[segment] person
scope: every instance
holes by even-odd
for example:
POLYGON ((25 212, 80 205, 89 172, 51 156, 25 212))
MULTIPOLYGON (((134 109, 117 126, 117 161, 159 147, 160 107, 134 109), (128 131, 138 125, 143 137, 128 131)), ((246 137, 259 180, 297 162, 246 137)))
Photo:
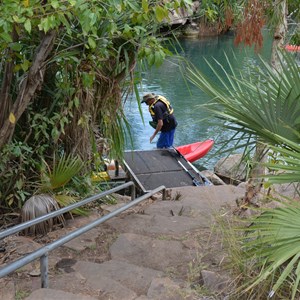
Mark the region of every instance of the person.
POLYGON ((157 148, 169 148, 173 146, 174 136, 177 123, 176 119, 174 115, 174 111, 168 100, 164 97, 160 95, 156 95, 153 93, 146 93, 143 97, 142 103, 146 103, 148 105, 151 116, 153 121, 148 123, 156 129, 150 138, 150 144, 159 131, 160 133, 159 139, 156 144, 157 148))

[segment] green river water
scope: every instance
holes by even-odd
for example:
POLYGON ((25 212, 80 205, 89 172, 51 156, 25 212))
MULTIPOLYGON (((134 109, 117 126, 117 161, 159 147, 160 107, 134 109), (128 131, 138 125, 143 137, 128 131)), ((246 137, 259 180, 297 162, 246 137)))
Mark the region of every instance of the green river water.
MULTIPOLYGON (((208 155, 195 163, 195 165, 211 169, 220 157, 214 154, 218 151, 218 141, 220 138, 225 139, 229 133, 225 132, 218 127, 218 122, 208 115, 209 114, 198 106, 207 102, 211 99, 198 88, 186 82, 181 74, 176 58, 172 58, 165 61, 161 67, 152 69, 142 74, 143 79, 139 91, 140 96, 147 92, 152 92, 163 95, 171 101, 178 122, 178 126, 175 135, 174 146, 187 144, 202 140, 211 139, 215 139, 215 145, 208 155)), ((180 39, 181 50, 178 46, 179 54, 190 61, 195 65, 210 78, 214 79, 214 74, 205 62, 205 59, 211 62, 215 59, 225 65, 224 51, 232 62, 232 57, 236 55, 237 59, 233 64, 234 68, 244 69, 249 64, 258 64, 259 60, 258 56, 252 49, 239 47, 235 47, 233 43, 234 37, 230 34, 218 37, 199 39, 180 39)), ((125 105, 125 110, 126 116, 131 127, 131 131, 133 140, 133 145, 127 140, 125 149, 144 150, 154 149, 157 138, 150 144, 149 139, 152 134, 154 129, 148 123, 151 119, 147 106, 144 104, 141 105, 144 119, 144 124, 140 115, 136 98, 133 94, 127 101, 125 105)), ((265 59, 270 59, 271 47, 271 38, 266 31, 263 48, 259 54, 265 59)))

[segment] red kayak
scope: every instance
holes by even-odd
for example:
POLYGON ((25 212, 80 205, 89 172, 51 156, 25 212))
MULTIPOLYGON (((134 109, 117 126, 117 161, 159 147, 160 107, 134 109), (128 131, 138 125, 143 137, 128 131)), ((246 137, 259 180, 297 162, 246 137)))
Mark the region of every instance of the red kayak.
POLYGON ((193 162, 201 158, 207 154, 210 151, 214 144, 214 140, 210 139, 204 141, 180 146, 176 147, 176 148, 185 158, 187 160, 190 162, 193 162))
POLYGON ((300 46, 294 45, 286 45, 285 48, 287 51, 292 52, 300 52, 300 46))

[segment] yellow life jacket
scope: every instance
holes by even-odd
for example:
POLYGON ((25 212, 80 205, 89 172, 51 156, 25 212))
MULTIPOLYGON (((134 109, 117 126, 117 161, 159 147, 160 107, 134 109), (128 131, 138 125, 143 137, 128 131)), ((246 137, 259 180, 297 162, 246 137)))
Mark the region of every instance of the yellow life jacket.
POLYGON ((155 115, 154 109, 154 105, 159 101, 163 102, 166 106, 167 108, 166 117, 172 114, 174 110, 173 109, 169 101, 164 97, 160 95, 156 95, 158 96, 155 96, 155 100, 149 107, 149 111, 152 117, 156 116, 155 115))

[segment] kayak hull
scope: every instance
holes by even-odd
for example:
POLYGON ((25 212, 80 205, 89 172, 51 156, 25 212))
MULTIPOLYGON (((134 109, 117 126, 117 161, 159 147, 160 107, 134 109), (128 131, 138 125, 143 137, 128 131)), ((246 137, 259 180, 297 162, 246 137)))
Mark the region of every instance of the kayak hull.
POLYGON ((300 52, 300 46, 294 45, 286 45, 285 48, 287 51, 292 52, 300 52))
POLYGON ((189 161, 189 162, 193 162, 201 158, 207 154, 210 151, 214 144, 214 140, 210 139, 208 140, 202 141, 180 146, 175 147, 185 159, 189 161))

